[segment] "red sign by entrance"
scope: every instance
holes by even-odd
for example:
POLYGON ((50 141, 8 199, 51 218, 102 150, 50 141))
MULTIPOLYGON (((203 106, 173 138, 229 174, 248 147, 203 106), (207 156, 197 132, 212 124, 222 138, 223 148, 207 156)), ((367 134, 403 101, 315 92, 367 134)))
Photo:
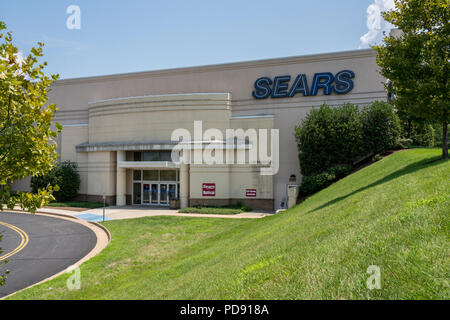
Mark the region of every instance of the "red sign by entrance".
POLYGON ((256 197, 256 189, 246 189, 246 197, 256 197))
POLYGON ((215 196, 215 193, 216 187, 215 183, 203 183, 202 186, 202 196, 215 196))

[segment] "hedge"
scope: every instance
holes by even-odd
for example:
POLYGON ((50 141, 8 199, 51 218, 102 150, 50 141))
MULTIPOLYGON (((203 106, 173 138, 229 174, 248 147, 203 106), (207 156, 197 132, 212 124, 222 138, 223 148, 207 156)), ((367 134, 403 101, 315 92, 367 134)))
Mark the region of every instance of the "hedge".
POLYGON ((379 101, 376 101, 371 104, 363 108, 360 113, 360 119, 362 127, 362 134, 364 147, 361 155, 382 153, 395 145, 400 136, 401 129, 400 125, 400 121, 391 104, 379 101))
POLYGON ((383 152, 398 145, 401 130, 400 121, 392 105, 385 102, 376 101, 369 105, 362 108, 349 103, 333 108, 325 104, 318 109, 312 109, 301 123, 295 129, 295 137, 298 145, 301 173, 303 177, 301 191, 302 195, 316 192, 349 173, 356 162, 360 160, 383 152))
POLYGON ((359 118, 359 114, 358 107, 348 103, 340 107, 332 108, 324 104, 318 109, 312 109, 305 119, 295 130, 295 134, 298 145, 302 176, 316 174, 326 171, 330 166, 337 165, 351 165, 355 158, 362 153, 363 149, 362 138, 362 124, 359 118))
POLYGON ((77 170, 77 163, 66 161, 59 164, 50 171, 47 175, 41 176, 31 177, 31 187, 34 194, 40 189, 45 188, 49 184, 53 186, 58 185, 59 187, 59 191, 52 192, 58 202, 66 201, 70 201, 77 195, 80 184, 80 178, 79 174, 77 170))

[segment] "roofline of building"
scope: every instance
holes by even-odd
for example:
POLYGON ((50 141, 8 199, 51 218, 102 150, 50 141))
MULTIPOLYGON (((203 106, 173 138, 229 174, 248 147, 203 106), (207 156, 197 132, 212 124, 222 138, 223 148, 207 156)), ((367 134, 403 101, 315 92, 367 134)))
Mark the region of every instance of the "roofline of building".
POLYGON ((135 78, 142 78, 154 76, 163 76, 180 74, 185 73, 194 73, 218 71, 222 70, 239 69, 254 68, 264 66, 268 66, 299 63, 307 63, 334 60, 351 59, 361 57, 369 57, 377 55, 374 49, 363 49, 326 53, 304 55, 276 58, 257 60, 238 62, 186 67, 148 71, 125 73, 85 77, 62 79, 55 82, 53 86, 92 82, 96 82, 135 78))

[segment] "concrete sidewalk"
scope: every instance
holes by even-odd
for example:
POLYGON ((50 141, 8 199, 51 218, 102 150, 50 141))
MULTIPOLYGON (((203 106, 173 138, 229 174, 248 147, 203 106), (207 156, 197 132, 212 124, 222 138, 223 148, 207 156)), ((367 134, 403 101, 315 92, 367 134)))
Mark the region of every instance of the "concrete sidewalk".
MULTIPOLYGON (((161 207, 135 206, 111 206, 105 208, 105 221, 110 220, 116 220, 136 218, 152 216, 173 216, 190 217, 213 218, 222 218, 237 219, 248 218, 252 219, 257 218, 261 218, 274 213, 268 212, 246 212, 234 215, 207 214, 183 213, 178 213, 178 210, 161 207)), ((41 208, 37 212, 73 216, 84 220, 96 222, 103 221, 103 208, 91 209, 79 212, 61 209, 49 208, 41 208)))

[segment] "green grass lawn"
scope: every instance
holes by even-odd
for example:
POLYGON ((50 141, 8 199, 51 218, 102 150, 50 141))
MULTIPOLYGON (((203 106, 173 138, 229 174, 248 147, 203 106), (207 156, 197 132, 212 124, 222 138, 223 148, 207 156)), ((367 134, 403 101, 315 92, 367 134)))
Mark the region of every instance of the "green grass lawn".
POLYGON ((235 206, 213 207, 189 207, 181 209, 177 212, 184 213, 189 213, 210 214, 215 214, 230 215, 239 214, 245 212, 251 211, 251 208, 244 206, 237 205, 235 206))
POLYGON ((81 266, 81 290, 69 291, 66 287, 67 274, 14 295, 11 299, 449 299, 449 268, 450 161, 431 162, 439 158, 441 150, 435 149, 414 149, 394 154, 341 180, 309 198, 296 207, 279 214, 261 219, 228 219, 169 217, 156 217, 104 222, 112 234, 112 242, 103 252, 81 266), (381 290, 369 290, 365 284, 369 276, 366 269, 371 265, 378 265, 381 271, 381 290))
POLYGON ((91 202, 73 201, 69 201, 67 202, 52 202, 47 206, 54 207, 69 207, 86 208, 91 209, 104 207, 102 202, 91 202))

